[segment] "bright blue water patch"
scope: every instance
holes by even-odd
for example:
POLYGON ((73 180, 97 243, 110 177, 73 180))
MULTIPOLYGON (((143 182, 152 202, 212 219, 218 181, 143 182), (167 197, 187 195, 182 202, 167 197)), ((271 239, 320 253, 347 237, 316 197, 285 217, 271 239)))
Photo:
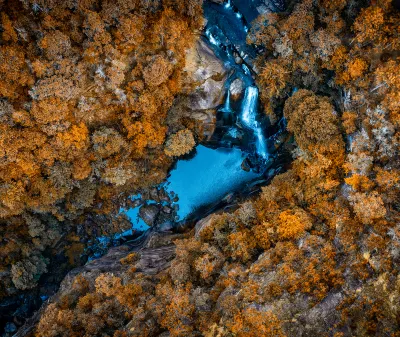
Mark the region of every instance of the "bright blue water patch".
MULTIPOLYGON (((129 209, 129 210, 125 212, 125 213, 131 222, 132 224, 132 228, 138 230, 145 230, 149 228, 149 227, 139 216, 139 212, 140 206, 137 206, 139 207, 129 209)), ((127 234, 129 233, 124 233, 127 234)))
MULTIPOLYGON (((139 210, 141 206, 141 205, 138 206, 134 208, 130 208, 129 210, 120 209, 120 212, 125 214, 128 218, 132 224, 132 229, 126 231, 120 234, 117 234, 116 238, 118 238, 122 236, 132 235, 133 234, 133 230, 137 230, 142 231, 148 229, 149 227, 139 216, 139 210)), ((140 193, 129 197, 132 201, 139 200, 140 200, 142 196, 140 193)), ((152 204, 152 201, 147 202, 152 204)))
POLYGON ((170 192, 174 192, 178 195, 179 199, 177 203, 179 207, 178 215, 180 219, 184 219, 199 206, 215 202, 219 200, 229 193, 235 191, 244 184, 260 176, 253 172, 247 172, 242 169, 241 165, 245 157, 239 149, 211 149, 200 145, 196 148, 197 152, 195 157, 189 161, 178 161, 177 166, 170 174, 165 189, 170 192))

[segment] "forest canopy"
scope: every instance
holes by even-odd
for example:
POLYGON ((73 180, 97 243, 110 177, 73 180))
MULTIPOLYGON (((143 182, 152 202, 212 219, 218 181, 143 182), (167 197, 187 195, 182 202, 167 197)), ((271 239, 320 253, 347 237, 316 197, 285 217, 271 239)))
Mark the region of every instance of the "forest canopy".
POLYGON ((160 1, 28 1, 11 0, 1 2, 0 67, 0 268, 5 271, 0 278, 0 297, 14 295, 17 289, 34 288, 49 262, 48 256, 64 251, 69 257, 82 251, 82 241, 103 234, 110 235, 123 229, 118 219, 120 201, 142 189, 161 183, 174 160, 170 157, 184 154, 195 145, 195 138, 190 130, 194 128, 195 123, 176 116, 173 124, 167 122, 168 112, 176 96, 183 92, 185 57, 185 50, 194 45, 196 32, 202 25, 202 1, 179 2, 170 0, 160 1), (179 149, 166 139, 171 132, 189 136, 186 147, 179 149))
MULTIPOLYGON (((77 336, 241 337, 312 336, 346 337, 383 336, 400 337, 400 158, 400 11, 398 2, 387 0, 289 0, 287 12, 264 12, 253 21, 246 42, 258 48, 256 79, 264 111, 272 125, 284 119, 292 140, 291 163, 256 194, 236 206, 205 217, 185 234, 169 234, 136 253, 128 250, 112 266, 116 271, 90 270, 68 277, 58 293, 46 304, 31 335, 40 337, 77 336)), ((176 157, 190 153, 199 138, 194 123, 182 118, 176 126, 167 123, 175 97, 184 91, 184 50, 193 44, 202 23, 201 1, 47 1, 14 1, 2 3, 0 59, 0 95, 0 258, 2 273, 0 296, 32 287, 48 266, 47 253, 64 234, 67 250, 76 245, 83 232, 93 230, 88 221, 95 215, 105 217, 115 211, 119 201, 134 190, 162 181, 176 157)))

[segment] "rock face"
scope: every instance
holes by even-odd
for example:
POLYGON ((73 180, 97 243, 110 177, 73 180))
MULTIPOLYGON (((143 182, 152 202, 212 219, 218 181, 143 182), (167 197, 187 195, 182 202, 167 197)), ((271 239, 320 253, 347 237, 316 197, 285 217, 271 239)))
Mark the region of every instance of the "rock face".
POLYGON ((196 239, 199 239, 202 231, 212 224, 212 218, 213 214, 210 214, 210 215, 198 221, 195 226, 195 235, 196 239))
POLYGON ((194 92, 189 95, 188 105, 187 107, 192 110, 207 110, 215 108, 222 103, 224 97, 225 91, 224 85, 227 71, 223 64, 215 55, 209 46, 203 41, 199 39, 198 43, 192 48, 187 51, 186 60, 186 65, 184 70, 189 78, 193 81, 198 84, 194 92))
POLYGON ((227 70, 224 65, 215 55, 208 45, 200 38, 196 45, 187 51, 186 58, 186 65, 184 70, 189 81, 196 84, 195 88, 189 91, 190 92, 179 104, 179 109, 188 117, 200 121, 203 126, 203 133, 207 138, 211 136, 215 129, 216 117, 216 113, 215 108, 222 104, 226 92, 225 83, 227 75, 227 70))
POLYGON ((224 90, 224 81, 217 81, 212 78, 208 78, 201 86, 196 89, 196 90, 190 97, 188 108, 192 110, 203 110, 214 109, 223 102, 224 90))
POLYGON ((212 50, 203 40, 199 39, 195 46, 187 51, 186 56, 186 64, 184 70, 188 76, 196 82, 200 82, 203 83, 209 79, 216 76, 220 77, 223 82, 223 78, 227 71, 220 59, 217 58, 212 50))
POLYGON ((106 255, 98 259, 89 262, 84 266, 71 270, 63 280, 57 293, 48 300, 42 306, 18 331, 13 337, 22 337, 33 336, 33 332, 37 324, 49 303, 56 302, 62 296, 68 293, 73 286, 76 275, 82 275, 93 284, 95 279, 102 273, 106 272, 111 273, 115 276, 119 276, 127 270, 131 265, 120 262, 129 255, 135 252, 140 256, 136 263, 137 272, 147 275, 154 275, 168 268, 175 254, 175 248, 173 241, 183 236, 179 234, 165 233, 159 233, 149 230, 144 237, 137 241, 116 247, 110 249, 106 255))

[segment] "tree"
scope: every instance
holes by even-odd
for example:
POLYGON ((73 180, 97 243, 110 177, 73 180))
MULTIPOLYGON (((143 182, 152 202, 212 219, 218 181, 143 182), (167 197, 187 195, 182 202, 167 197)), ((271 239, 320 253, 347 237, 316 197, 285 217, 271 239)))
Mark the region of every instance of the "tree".
POLYGON ((165 82, 172 74, 173 68, 170 62, 164 58, 160 55, 158 55, 143 69, 143 77, 147 85, 151 87, 154 86, 158 86, 165 82))
POLYGON ((182 72, 185 65, 185 51, 194 45, 196 37, 194 31, 200 27, 202 19, 201 1, 192 1, 179 4, 173 1, 91 1, 26 0, 1 3, 0 92, 0 219, 4 234, 0 234, 0 255, 13 257, 0 261, 0 269, 8 272, 0 281, 0 298, 14 294, 16 290, 12 285, 11 269, 13 264, 18 272, 29 265, 18 246, 24 246, 34 256, 55 254, 52 248, 54 240, 42 235, 29 235, 42 227, 30 228, 23 217, 27 213, 41 213, 44 227, 51 237, 49 218, 63 222, 58 246, 60 254, 73 251, 77 244, 72 238, 79 231, 85 243, 102 231, 111 236, 120 227, 107 225, 118 222, 119 205, 126 196, 159 183, 166 175, 173 161, 165 152, 167 131, 174 129, 171 119, 188 128, 181 133, 186 142, 180 150, 174 149, 181 155, 191 150, 195 144, 192 131, 198 127, 193 119, 182 124, 182 116, 169 111, 177 94, 182 91, 182 72), (104 220, 94 231, 91 222, 100 212, 104 220), (15 242, 7 236, 18 231, 16 245, 3 242, 15 242))
POLYGON ((39 279, 42 274, 47 272, 46 264, 48 264, 48 260, 44 258, 40 255, 35 255, 18 262, 11 267, 12 278, 13 282, 17 288, 23 290, 33 288, 36 286, 39 279))
POLYGON ((238 314, 234 318, 234 322, 230 330, 239 337, 254 337, 259 336, 266 337, 273 336, 280 337, 284 337, 285 335, 282 329, 280 320, 270 311, 260 311, 254 308, 249 307, 245 309, 238 314))
POLYGON ((313 92, 303 89, 298 91, 286 101, 284 109, 284 114, 288 121, 288 129, 293 132, 297 142, 300 147, 305 150, 313 151, 313 147, 323 146, 327 147, 332 143, 341 143, 340 134, 338 126, 338 118, 328 98, 316 96, 313 92))
POLYGON ((181 156, 190 152, 194 147, 196 143, 195 142, 192 132, 188 129, 184 129, 179 131, 168 138, 166 144, 165 149, 165 153, 169 156, 181 156))
POLYGON ((311 228, 312 224, 308 216, 305 212, 300 210, 292 211, 287 210, 283 212, 279 215, 279 223, 277 228, 277 232, 280 238, 284 240, 287 239, 298 239, 305 234, 305 231, 311 228))
POLYGON ((384 218, 386 214, 386 209, 381 197, 379 196, 377 192, 373 192, 368 194, 362 193, 354 193, 350 198, 353 204, 354 211, 362 222, 362 223, 366 224, 370 224, 377 220, 384 218))

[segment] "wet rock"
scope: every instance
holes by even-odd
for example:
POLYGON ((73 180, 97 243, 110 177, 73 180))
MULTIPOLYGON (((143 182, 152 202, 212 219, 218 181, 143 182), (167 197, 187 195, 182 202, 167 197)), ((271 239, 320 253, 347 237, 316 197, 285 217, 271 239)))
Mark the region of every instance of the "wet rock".
POLYGON ((239 53, 235 52, 234 51, 233 57, 234 55, 235 63, 240 65, 241 64, 243 63, 243 59, 241 57, 239 53))
POLYGON ((8 322, 5 327, 5 330, 3 330, 7 333, 14 333, 17 329, 16 325, 13 323, 8 322))
POLYGON ((152 188, 150 191, 150 198, 155 201, 158 202, 159 202, 159 192, 157 188, 152 188))
POLYGON ((142 204, 143 201, 141 199, 137 199, 132 201, 129 203, 129 205, 131 208, 135 208, 142 204))
POLYGON ((270 169, 267 174, 268 177, 273 177, 274 176, 276 171, 274 170, 276 169, 270 169))
POLYGON ((235 59, 235 63, 240 65, 241 64, 243 63, 243 59, 239 56, 236 56, 235 59))
POLYGON ((243 93, 245 86, 245 85, 242 79, 238 78, 231 83, 230 88, 231 98, 234 100, 236 100, 240 98, 240 97, 243 93))
POLYGON ((257 7, 257 9, 258 13, 261 14, 266 14, 271 12, 271 10, 265 5, 263 4, 257 7))
POLYGON ((139 210, 139 215, 147 225, 152 226, 155 222, 159 214, 159 207, 156 205, 143 205, 139 210))
POLYGON ((193 110, 206 110, 215 108, 223 103, 224 93, 224 81, 217 81, 209 77, 202 85, 198 87, 196 91, 192 94, 190 96, 188 107, 193 110))
POLYGON ((170 202, 170 198, 164 188, 161 188, 159 191, 159 196, 160 202, 165 202, 169 203, 170 202))
POLYGON ((160 232, 172 231, 174 228, 174 222, 170 221, 167 221, 162 223, 157 226, 157 230, 160 232))
POLYGON ((161 212, 157 219, 156 224, 152 227, 156 230, 154 231, 161 232, 170 231, 173 229, 174 219, 173 220, 174 214, 166 214, 162 212, 161 212))
POLYGON ((165 205, 162 209, 163 212, 167 214, 171 214, 172 210, 170 207, 166 206, 165 205))
POLYGON ((200 40, 193 48, 189 49, 186 55, 186 65, 184 70, 190 79, 198 85, 193 92, 189 96, 189 101, 187 107, 192 110, 204 110, 213 109, 222 103, 224 95, 224 81, 226 76, 227 70, 224 65, 215 55, 210 47, 204 42, 204 41, 200 40))
POLYGON ((230 204, 234 202, 235 197, 235 193, 233 192, 232 192, 228 194, 223 198, 222 197, 221 201, 227 203, 225 204, 230 204))
POLYGON ((248 158, 244 159, 241 165, 242 170, 247 171, 245 172, 250 172, 251 169, 250 164, 248 159, 246 159, 248 158))
POLYGON ((273 0, 262 0, 264 1, 260 1, 260 5, 256 8, 258 13, 261 14, 265 14, 284 10, 285 6, 285 2, 288 6, 290 2, 296 3, 296 2, 289 0, 291 1, 273 0))

